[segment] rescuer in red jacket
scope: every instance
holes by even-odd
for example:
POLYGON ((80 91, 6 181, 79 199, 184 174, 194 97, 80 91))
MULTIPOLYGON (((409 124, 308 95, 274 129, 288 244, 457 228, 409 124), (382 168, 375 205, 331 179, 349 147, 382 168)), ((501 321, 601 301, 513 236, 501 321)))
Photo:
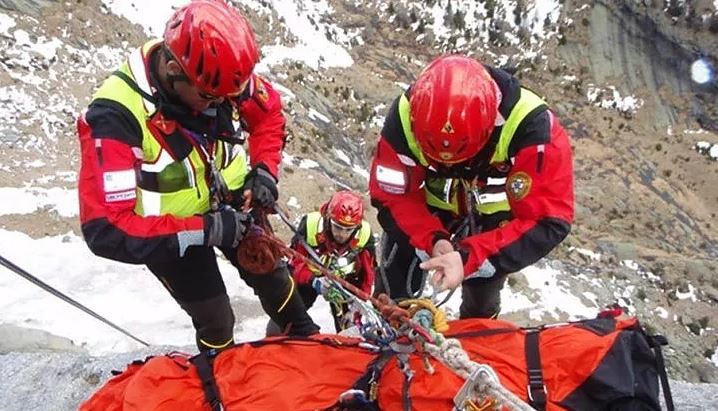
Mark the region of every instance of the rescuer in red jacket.
POLYGON ((374 292, 388 292, 392 298, 405 298, 421 286, 421 269, 433 272, 431 280, 440 289, 454 288, 462 284, 461 317, 493 317, 500 312, 500 292, 508 274, 520 270, 545 256, 568 235, 574 213, 572 155, 568 136, 544 101, 528 89, 521 87, 517 79, 505 71, 486 66, 468 57, 451 55, 438 58, 428 65, 409 89, 395 100, 387 115, 371 165, 370 194, 386 236, 382 250, 382 268, 374 292))
POLYGON ((311 307, 320 293, 324 293, 324 297, 330 304, 337 333, 352 325, 349 310, 349 305, 342 296, 331 290, 323 290, 321 284, 318 280, 323 274, 313 265, 307 263, 305 259, 313 259, 312 255, 320 258, 323 266, 366 293, 370 293, 375 280, 375 267, 376 263, 375 242, 370 225, 364 218, 364 206, 362 198, 354 192, 344 190, 336 192, 317 212, 309 213, 302 218, 290 246, 305 258, 295 257, 290 262, 293 277, 298 285, 298 290, 306 307, 311 307))
POLYGON ((223 348, 233 343, 234 314, 217 264, 214 247, 218 248, 238 270, 243 280, 254 289, 268 315, 291 334, 306 335, 316 333, 318 329, 306 312, 285 264, 279 264, 269 273, 262 275, 245 270, 237 260, 237 248, 253 223, 250 214, 238 210, 245 193, 251 193, 253 208, 271 209, 278 197, 277 179, 285 135, 285 120, 279 95, 267 81, 252 73, 259 56, 252 28, 237 11, 222 0, 197 0, 189 3, 176 11, 167 23, 163 39, 151 41, 134 51, 120 68, 104 81, 77 123, 82 159, 79 181, 80 213, 83 234, 90 249, 97 255, 122 262, 146 265, 190 317, 195 328, 199 350, 223 348), (251 171, 242 144, 246 134, 248 141, 251 171))

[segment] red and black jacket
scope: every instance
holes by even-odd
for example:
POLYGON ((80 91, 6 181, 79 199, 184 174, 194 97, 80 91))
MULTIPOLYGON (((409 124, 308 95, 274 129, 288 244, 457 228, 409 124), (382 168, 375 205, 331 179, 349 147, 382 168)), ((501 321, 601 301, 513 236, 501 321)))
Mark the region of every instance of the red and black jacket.
MULTIPOLYGON (((332 239, 330 227, 326 226, 317 236, 318 247, 313 248, 319 256, 334 252, 340 255, 350 254, 355 265, 355 271, 345 279, 367 293, 371 293, 375 278, 376 254, 374 236, 370 235, 366 244, 362 247, 357 246, 355 238, 350 239, 347 244, 339 245, 332 239)), ((291 259, 290 264, 293 276, 298 284, 309 284, 315 275, 305 261, 301 258, 296 257, 291 259)), ((291 247, 304 257, 311 258, 306 248, 307 224, 306 214, 301 220, 291 241, 291 247)))
MULTIPOLYGON (((450 236, 445 224, 427 204, 424 190, 425 178, 430 173, 471 180, 476 178, 480 184, 487 184, 488 178, 504 176, 510 182, 513 176, 524 172, 531 187, 518 198, 505 187, 511 209, 509 218, 496 228, 467 237, 460 242, 464 259, 464 271, 468 277, 489 262, 494 275, 515 272, 535 262, 546 255, 568 235, 574 214, 572 153, 569 138, 552 112, 542 106, 528 114, 517 129, 509 147, 510 164, 492 165, 487 163, 493 151, 482 150, 471 163, 482 165, 461 170, 438 170, 422 166, 409 148, 400 119, 397 98, 388 112, 372 162, 369 186, 372 203, 378 210, 378 219, 383 228, 391 237, 407 239, 413 246, 430 254, 436 240, 450 236), (379 166, 401 172, 404 177, 404 187, 388 190, 377 182, 377 170, 379 166)), ((520 95, 520 85, 518 80, 503 70, 487 67, 500 89, 503 97, 498 110, 507 119, 520 95)), ((491 138, 495 142, 501 129, 496 126, 491 138)))
MULTIPOLYGON (((81 164, 78 185, 82 231, 88 245, 95 254, 115 260, 131 263, 146 263, 154 261, 165 261, 179 258, 188 244, 198 244, 190 239, 203 231, 203 218, 199 216, 179 217, 171 215, 142 216, 135 213, 135 196, 121 201, 108 197, 103 186, 103 175, 120 170, 135 170, 136 178, 141 178, 139 167, 142 161, 142 131, 136 119, 128 109, 119 103, 105 99, 95 99, 76 122, 81 149, 81 164)), ((260 165, 268 169, 274 176, 278 176, 281 153, 285 143, 285 123, 280 96, 264 78, 253 75, 250 87, 233 102, 225 101, 218 105, 216 118, 208 120, 199 114, 178 125, 196 134, 198 130, 192 128, 213 128, 218 135, 235 135, 237 122, 248 134, 249 155, 252 166, 260 165), (232 117, 238 110, 239 118, 232 117)), ((197 145, 188 132, 176 134, 185 137, 165 140, 167 150, 180 158, 197 145)), ((159 86, 153 74, 152 61, 159 53, 155 47, 147 56, 145 63, 147 81, 156 90, 159 86)))

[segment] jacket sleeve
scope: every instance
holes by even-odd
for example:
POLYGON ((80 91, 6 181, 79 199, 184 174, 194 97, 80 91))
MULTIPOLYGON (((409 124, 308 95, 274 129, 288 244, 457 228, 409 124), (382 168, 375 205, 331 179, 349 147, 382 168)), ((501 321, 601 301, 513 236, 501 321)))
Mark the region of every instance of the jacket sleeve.
POLYGON ((449 238, 449 234, 442 225, 440 220, 429 212, 423 187, 426 170, 410 153, 398 152, 390 141, 400 141, 404 138, 401 126, 396 102, 389 112, 372 160, 369 184, 369 190, 372 203, 378 210, 378 219, 384 231, 394 238, 408 238, 412 246, 430 253, 437 238, 449 238))
POLYGON ((252 96, 241 103, 240 108, 246 129, 249 134, 248 141, 251 166, 261 163, 278 179, 279 173, 279 167, 285 142, 286 134, 285 129, 286 121, 282 111, 282 102, 279 94, 268 81, 257 75, 254 74, 252 96))
MULTIPOLYGON (((314 276, 308 265, 303 258, 294 255, 290 261, 290 265, 292 269, 292 274, 295 280, 299 284, 309 284, 314 276)), ((310 258, 304 244, 306 236, 307 224, 307 218, 305 215, 301 220, 297 228, 297 231, 291 241, 290 247, 303 257, 310 258)))
POLYGON ((373 236, 372 236, 366 245, 358 255, 357 258, 361 271, 361 283, 359 286, 361 290, 367 293, 371 293, 375 279, 376 261, 376 257, 375 242, 373 236))
POLYGON ((545 144, 529 145, 520 149, 513 158, 513 166, 507 178, 506 191, 513 215, 513 219, 498 228, 466 238, 459 244, 467 251, 464 269, 467 278, 488 277, 517 271, 537 261, 546 255, 568 235, 574 214, 573 179, 572 154, 568 136, 552 113, 547 111, 548 131, 550 137, 545 144))
POLYGON ((129 112, 123 112, 120 108, 97 105, 91 106, 87 112, 78 118, 77 127, 81 150, 81 164, 78 185, 81 225, 84 237, 92 252, 106 258, 129 263, 144 263, 169 260, 181 257, 190 245, 202 245, 204 238, 202 216, 179 218, 169 215, 144 217, 135 213, 137 186, 137 173, 142 162, 141 137, 139 126, 129 112))

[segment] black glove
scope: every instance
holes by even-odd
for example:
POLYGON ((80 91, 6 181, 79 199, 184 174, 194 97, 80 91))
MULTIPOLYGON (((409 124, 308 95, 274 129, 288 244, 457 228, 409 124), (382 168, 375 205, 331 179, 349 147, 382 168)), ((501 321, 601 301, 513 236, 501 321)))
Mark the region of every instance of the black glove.
POLYGON ((251 190, 252 196, 252 204, 264 208, 272 208, 278 199, 278 195, 277 182, 273 175, 269 172, 263 164, 258 164, 248 173, 244 187, 245 190, 251 190))
POLYGON ((230 248, 236 248, 247 232, 248 228, 252 221, 250 214, 235 211, 229 208, 215 212, 211 212, 204 215, 204 245, 230 248))

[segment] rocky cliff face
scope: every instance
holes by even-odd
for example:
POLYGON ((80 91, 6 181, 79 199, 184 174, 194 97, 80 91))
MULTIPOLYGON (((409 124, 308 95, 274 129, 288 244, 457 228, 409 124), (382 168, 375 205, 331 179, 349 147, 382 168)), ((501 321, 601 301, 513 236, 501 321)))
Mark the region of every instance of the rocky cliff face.
MULTIPOLYGON (((287 149, 295 161, 284 166, 283 197, 295 196, 304 204, 318 204, 336 184, 366 190, 366 168, 387 107, 428 61, 442 52, 464 52, 491 64, 514 67, 522 82, 546 97, 572 135, 575 153, 577 216, 572 235, 551 256, 550 264, 563 267, 568 274, 564 280, 578 295, 591 290, 601 306, 616 302, 628 307, 653 329, 668 334, 673 347, 667 358, 674 377, 694 381, 718 381, 715 368, 708 360, 718 344, 715 320, 718 316, 718 184, 718 162, 694 150, 696 141, 718 142, 718 92, 715 79, 699 86, 691 77, 691 66, 699 57, 715 68, 718 64, 718 15, 711 1, 559 1, 553 10, 541 10, 532 1, 361 1, 329 1, 334 13, 321 15, 317 20, 333 28, 325 33, 327 38, 344 44, 355 64, 343 68, 292 62, 273 64, 266 75, 283 88, 290 138, 287 149), (300 167, 302 158, 317 161, 315 168, 300 167), (580 250, 592 250, 602 255, 598 259, 580 250), (317 184, 304 184, 311 176, 317 184)), ((17 25, 1 36, 0 109, 15 109, 15 118, 0 125, 0 154, 10 165, 0 175, 0 186, 18 186, 51 170, 77 170, 77 151, 72 125, 75 114, 87 103, 92 89, 131 47, 141 43, 145 36, 140 27, 108 12, 99 0, 80 0, 73 2, 1 0, 0 10, 16 18, 17 25), (68 44, 49 56, 30 51, 28 59, 18 52, 26 44, 49 43, 54 36, 68 44), (25 168, 22 182, 10 169, 39 159, 45 162, 45 169, 25 168), (27 91, 33 102, 20 104, 12 99, 18 89, 27 91), (37 107, 51 107, 53 116, 37 116, 37 107)), ((262 44, 298 42, 270 2, 255 1, 238 4, 250 17, 262 44)), ((77 220, 46 213, 8 218, 3 227, 39 236, 78 230, 77 220)), ((525 290, 525 280, 518 274, 510 285, 517 291, 525 290)), ((515 321, 526 323, 525 316, 515 315, 515 321)), ((71 188, 73 181, 54 181, 71 188)))
POLYGON ((704 103, 717 101, 718 91, 715 81, 702 85, 696 83, 691 77, 691 65, 701 57, 715 64, 718 50, 718 39, 714 25, 715 18, 709 2, 695 2, 677 11, 664 9, 663 2, 613 1, 596 1, 594 5, 577 16, 577 24, 586 28, 565 30, 567 40, 558 49, 558 57, 561 62, 585 72, 590 80, 597 84, 611 84, 621 90, 640 94, 654 119, 653 125, 657 132, 664 132, 668 128, 681 124, 691 127, 695 121, 707 128, 714 127, 717 116, 714 105, 704 103))

